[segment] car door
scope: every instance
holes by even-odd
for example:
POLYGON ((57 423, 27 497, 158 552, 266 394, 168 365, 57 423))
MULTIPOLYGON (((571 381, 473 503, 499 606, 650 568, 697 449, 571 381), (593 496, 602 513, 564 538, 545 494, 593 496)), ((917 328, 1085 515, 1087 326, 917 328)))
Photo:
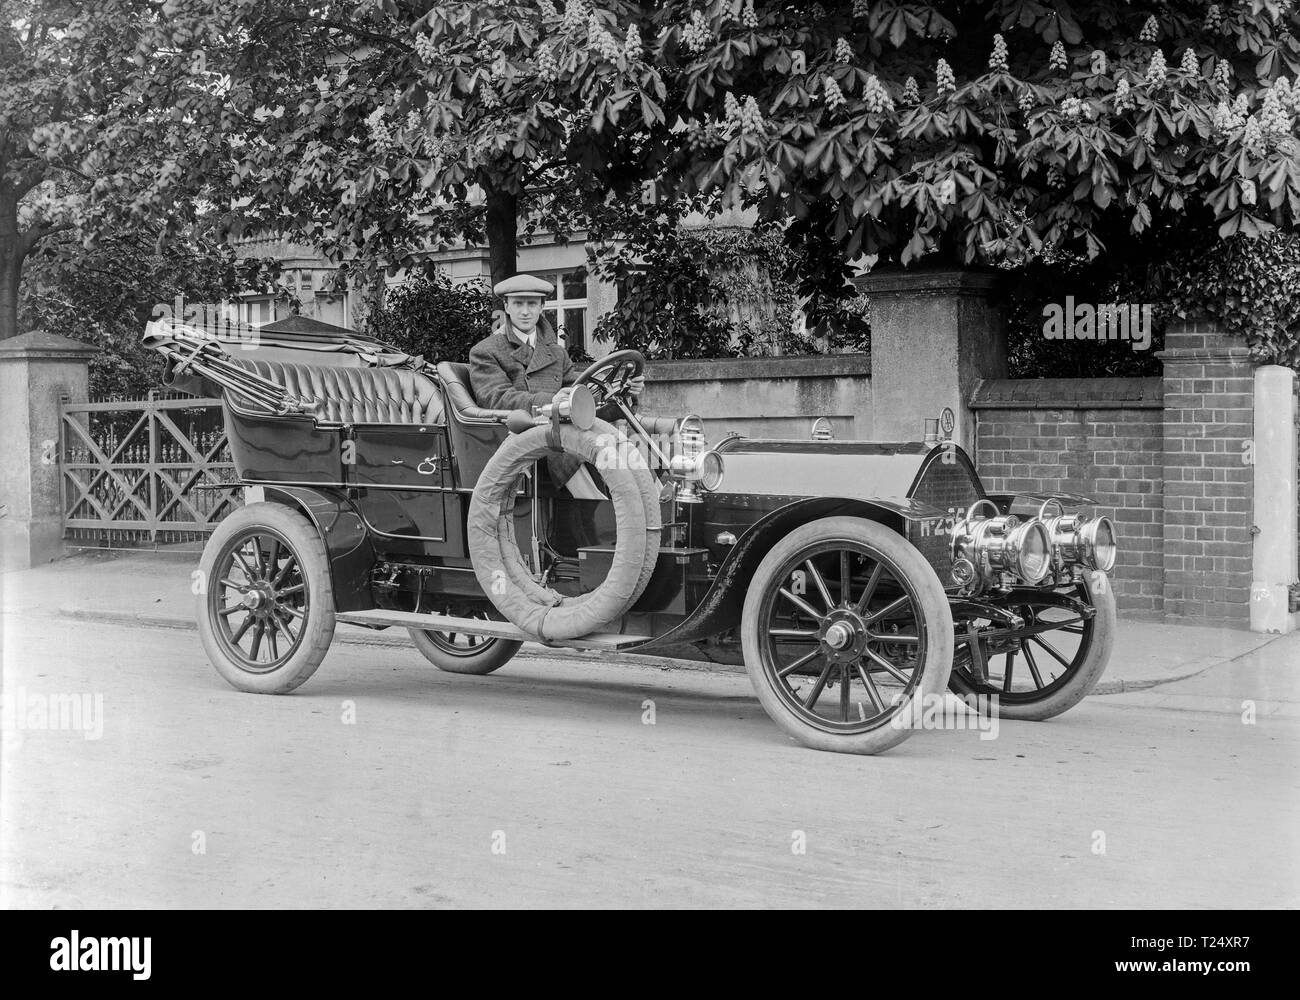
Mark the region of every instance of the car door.
POLYGON ((447 541, 447 493, 453 488, 446 425, 354 425, 352 441, 351 483, 356 489, 356 503, 374 535, 377 547, 408 554, 440 554, 447 541))

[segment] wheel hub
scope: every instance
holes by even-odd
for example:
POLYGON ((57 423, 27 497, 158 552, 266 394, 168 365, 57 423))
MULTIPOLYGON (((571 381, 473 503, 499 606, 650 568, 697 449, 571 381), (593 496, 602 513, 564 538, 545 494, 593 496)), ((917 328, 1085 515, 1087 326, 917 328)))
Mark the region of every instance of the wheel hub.
POLYGON ((258 618, 264 618, 273 611, 278 603, 274 591, 266 580, 258 580, 251 585, 248 590, 243 593, 240 603, 258 618))
POLYGON ((822 622, 818 637, 827 658, 835 662, 851 662, 860 658, 865 650, 868 638, 868 632, 864 622, 859 616, 849 609, 839 608, 831 612, 822 622))
POLYGON ((836 650, 841 650, 853 641, 853 633, 851 628, 843 622, 836 622, 826 629, 825 639, 826 643, 836 650))

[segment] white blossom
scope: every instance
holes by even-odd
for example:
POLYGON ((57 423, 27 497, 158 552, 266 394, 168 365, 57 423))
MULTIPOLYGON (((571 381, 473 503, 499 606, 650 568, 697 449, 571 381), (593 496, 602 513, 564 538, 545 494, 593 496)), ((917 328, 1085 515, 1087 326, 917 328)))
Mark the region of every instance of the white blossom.
POLYGON ((628 29, 624 44, 624 54, 629 63, 639 61, 643 53, 643 47, 639 29, 636 24, 631 24, 628 29))
POLYGON ((989 69, 998 72, 1005 72, 1008 68, 1008 52, 1005 38, 1000 32, 994 35, 994 47, 988 63, 989 69))
POLYGON ((831 77, 826 77, 824 87, 825 100, 828 108, 833 111, 840 107, 844 106, 847 102, 837 82, 831 77))
POLYGON ((683 29, 682 40, 686 48, 693 53, 698 54, 703 52, 708 46, 712 37, 709 27, 703 14, 698 10, 692 10, 690 23, 683 29))
POLYGON ((951 67, 945 59, 941 58, 936 63, 936 85, 938 93, 954 92, 956 88, 954 74, 951 67))
POLYGON ((1162 86, 1167 80, 1167 65, 1163 53, 1160 49, 1156 49, 1153 54, 1144 78, 1149 86, 1162 86))
POLYGON ((1136 105, 1131 94, 1131 87, 1126 77, 1121 77, 1116 81, 1115 96, 1115 106, 1116 110, 1122 111, 1130 109, 1136 105))
POLYGON ((877 114, 888 111, 892 112, 894 108, 894 102, 878 78, 874 75, 869 75, 864 85, 863 92, 863 101, 868 112, 877 114))

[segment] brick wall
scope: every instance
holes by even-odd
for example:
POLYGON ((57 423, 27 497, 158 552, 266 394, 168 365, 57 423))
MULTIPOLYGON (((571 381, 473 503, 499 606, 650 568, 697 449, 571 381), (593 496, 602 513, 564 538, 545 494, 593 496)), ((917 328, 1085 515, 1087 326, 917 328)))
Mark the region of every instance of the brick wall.
POLYGON ((1254 369, 1245 346, 1206 323, 1173 323, 1166 329, 1162 379, 994 380, 980 384, 970 404, 977 417, 977 463, 990 491, 1074 491, 1097 497, 1100 510, 1115 519, 1121 554, 1113 575, 1119 608, 1132 616, 1153 615, 1247 628, 1250 620, 1254 472, 1248 453, 1254 434, 1254 369))
POLYGON ((1112 576, 1119 609, 1131 616, 1159 616, 1164 606, 1164 556, 1162 544, 1162 385, 1160 379, 1124 379, 990 380, 979 385, 970 404, 976 415, 977 467, 989 492, 1078 492, 1098 499, 1098 511, 1114 519, 1121 552, 1112 576))
POLYGON ((1253 468, 1244 456, 1253 436, 1254 370, 1245 346, 1206 323, 1173 324, 1166 330, 1163 386, 1164 416, 1164 599, 1166 616, 1240 625, 1248 625, 1252 562, 1253 468))

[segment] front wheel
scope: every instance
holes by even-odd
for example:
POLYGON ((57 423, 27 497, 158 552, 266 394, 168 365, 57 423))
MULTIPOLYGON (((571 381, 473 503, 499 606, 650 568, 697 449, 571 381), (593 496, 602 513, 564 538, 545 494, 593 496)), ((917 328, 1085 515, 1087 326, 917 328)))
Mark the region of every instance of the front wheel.
POLYGON ((1000 719, 1042 721, 1060 715, 1077 704, 1095 688, 1111 657, 1117 623, 1116 602, 1107 575, 1099 570, 1084 573, 1080 582, 1058 592, 1050 589, 1012 601, 1008 608, 1025 622, 1020 629, 998 629, 984 619, 960 623, 949 688, 960 697, 983 696, 996 705, 1000 719), (1091 616, 1080 612, 1079 607, 1092 609, 1091 616))
POLYGON ((937 576, 918 551, 899 534, 882 525, 856 517, 831 517, 805 524, 780 541, 761 562, 753 578, 743 607, 741 636, 746 668, 761 704, 778 725, 799 742, 814 749, 863 754, 880 753, 907 738, 924 702, 944 696, 954 647, 951 611, 937 576))
POLYGON ((302 515, 279 504, 262 502, 246 505, 225 518, 208 541, 200 562, 201 591, 197 598, 197 618, 201 643, 218 673, 238 690, 266 694, 284 694, 296 689, 314 673, 327 652, 336 624, 326 548, 314 527, 302 515))

